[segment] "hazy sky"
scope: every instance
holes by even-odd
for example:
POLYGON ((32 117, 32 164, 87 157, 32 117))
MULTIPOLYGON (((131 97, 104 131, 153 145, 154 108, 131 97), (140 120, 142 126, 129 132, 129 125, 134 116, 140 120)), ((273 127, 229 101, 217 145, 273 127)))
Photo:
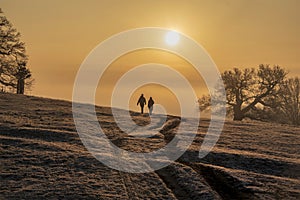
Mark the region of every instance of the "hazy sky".
MULTIPOLYGON (((300 0, 208 0, 204 1, 200 0, 152 0, 36 0, 0 0, 0 6, 7 17, 22 35, 22 39, 26 44, 30 60, 29 64, 36 81, 35 85, 31 94, 71 100, 74 79, 79 66, 91 50, 102 41, 114 34, 130 29, 145 27, 159 27, 175 29, 193 38, 206 49, 221 71, 235 67, 254 67, 262 63, 281 65, 290 71, 290 75, 300 75, 300 0)), ((122 64, 134 65, 136 58, 125 57, 122 64)), ((162 61, 158 53, 155 57, 151 57, 155 61, 162 61)), ((177 63, 169 61, 170 55, 165 57, 171 65, 177 63)), ((198 96, 202 92, 196 92, 198 96)), ((186 75, 191 71, 187 70, 186 75)))

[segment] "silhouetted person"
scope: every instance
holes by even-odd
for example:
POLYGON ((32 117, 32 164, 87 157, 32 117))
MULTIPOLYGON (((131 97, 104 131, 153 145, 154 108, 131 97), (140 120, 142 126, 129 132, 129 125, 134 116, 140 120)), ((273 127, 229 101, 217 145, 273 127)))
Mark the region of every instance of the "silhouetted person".
POLYGON ((140 104, 141 110, 141 114, 143 114, 144 108, 144 107, 146 104, 146 100, 143 95, 142 93, 137 103, 137 105, 140 104))
POLYGON ((149 115, 152 115, 153 108, 154 102, 151 96, 150 99, 149 98, 148 103, 149 115))

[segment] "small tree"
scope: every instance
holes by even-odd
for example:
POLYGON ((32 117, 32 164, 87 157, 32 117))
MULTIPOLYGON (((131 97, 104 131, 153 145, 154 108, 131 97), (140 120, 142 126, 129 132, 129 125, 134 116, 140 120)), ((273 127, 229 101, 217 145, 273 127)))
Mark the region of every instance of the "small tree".
POLYGON ((280 110, 290 123, 297 125, 300 125, 300 79, 297 77, 293 78, 290 78, 284 81, 284 82, 281 86, 278 94, 278 98, 279 106, 275 108, 280 110))
POLYGON ((20 41, 20 34, 7 19, 3 14, 0 8, 0 84, 7 87, 11 87, 16 89, 17 93, 22 94, 24 93, 24 88, 26 84, 24 80, 31 78, 31 72, 26 66, 28 58, 26 54, 25 43, 20 41))
POLYGON ((15 71, 14 76, 16 79, 17 83, 16 87, 17 91, 17 94, 24 94, 25 88, 25 80, 30 78, 31 77, 31 73, 29 69, 26 68, 26 63, 22 63, 18 64, 18 65, 16 69, 16 73, 15 71))

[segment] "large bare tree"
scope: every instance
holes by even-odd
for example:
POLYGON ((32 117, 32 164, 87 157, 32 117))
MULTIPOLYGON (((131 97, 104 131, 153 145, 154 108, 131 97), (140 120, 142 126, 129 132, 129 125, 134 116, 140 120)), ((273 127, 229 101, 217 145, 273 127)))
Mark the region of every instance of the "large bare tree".
MULTIPOLYGON (((280 86, 283 82, 285 78, 287 73, 284 69, 277 65, 272 67, 265 65, 261 64, 257 69, 251 68, 247 68, 243 69, 235 68, 232 70, 228 70, 222 73, 222 78, 224 83, 226 94, 227 105, 233 112, 233 120, 241 120, 247 116, 247 114, 251 109, 256 110, 258 105, 265 106, 272 106, 264 100, 269 100, 271 96, 276 96, 278 92, 280 86)), ((209 105, 206 101, 210 99, 205 96, 199 99, 200 107, 202 110, 209 105)))

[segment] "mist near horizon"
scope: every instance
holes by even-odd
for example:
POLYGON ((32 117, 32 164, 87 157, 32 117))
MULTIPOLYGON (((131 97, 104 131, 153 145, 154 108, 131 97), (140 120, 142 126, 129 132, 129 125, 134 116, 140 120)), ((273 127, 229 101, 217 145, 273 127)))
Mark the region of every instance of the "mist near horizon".
MULTIPOLYGON (((214 1, 193 1, 188 4, 179 2, 165 1, 154 4, 150 2, 133 1, 130 5, 123 1, 108 2, 104 1, 92 1, 88 2, 75 0, 72 4, 56 0, 49 2, 2 0, 1 5, 2 11, 21 33, 21 38, 26 44, 29 57, 29 65, 33 71, 36 84, 28 94, 71 100, 74 80, 80 65, 89 52, 97 45, 114 34, 130 29, 141 27, 164 27, 180 31, 188 35, 204 46, 222 72, 235 67, 243 68, 250 67, 256 67, 260 64, 278 64, 290 71, 290 76, 300 75, 299 44, 299 38, 300 30, 298 25, 300 17, 297 9, 300 5, 298 1, 291 0, 285 1, 276 0, 256 1, 226 1, 222 2, 214 1)), ((131 65, 125 60, 120 66, 131 65)), ((196 91, 202 90, 202 86, 197 86, 196 91)), ((189 80, 193 81, 194 77, 190 75, 189 80)), ((150 59, 153 54, 148 54, 150 59)))

